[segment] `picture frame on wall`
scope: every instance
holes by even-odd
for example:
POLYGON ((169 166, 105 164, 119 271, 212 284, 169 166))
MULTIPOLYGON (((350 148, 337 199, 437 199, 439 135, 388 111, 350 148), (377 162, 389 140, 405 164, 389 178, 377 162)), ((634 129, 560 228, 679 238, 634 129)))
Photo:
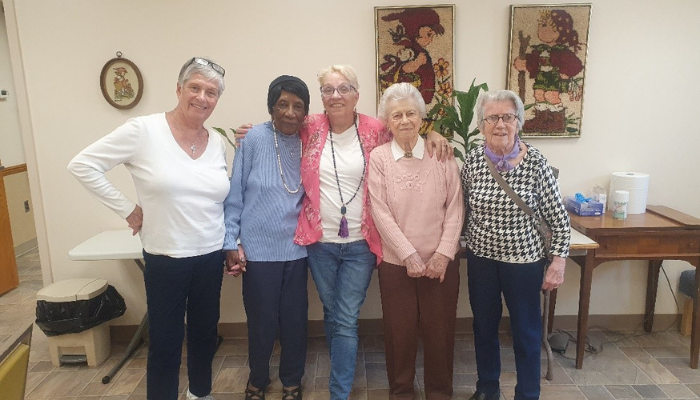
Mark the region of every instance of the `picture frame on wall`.
POLYGON ((121 56, 121 52, 117 52, 117 57, 110 60, 103 66, 100 76, 100 86, 102 94, 109 104, 118 109, 128 109, 132 108, 138 104, 143 94, 143 80, 140 72, 137 66, 129 60, 121 56))
POLYGON ((591 4, 575 4, 545 5, 511 5, 511 19, 510 42, 506 88, 517 93, 525 105, 525 118, 521 137, 544 137, 573 138, 581 136, 582 128, 586 63, 591 12, 591 4))
MULTIPOLYGON (((376 60, 377 82, 377 103, 386 89, 394 83, 407 82, 417 87, 425 101, 428 114, 436 104, 453 105, 452 93, 454 88, 454 29, 455 5, 428 5, 430 6, 375 7, 376 60)), ((425 117, 420 132, 425 133, 431 131, 434 120, 425 117)))

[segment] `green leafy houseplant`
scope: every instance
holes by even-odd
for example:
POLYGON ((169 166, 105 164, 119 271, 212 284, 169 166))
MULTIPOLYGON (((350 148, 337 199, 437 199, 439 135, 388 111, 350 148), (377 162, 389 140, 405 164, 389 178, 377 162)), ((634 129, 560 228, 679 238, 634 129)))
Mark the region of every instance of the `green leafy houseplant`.
MULTIPOLYGON (((211 128, 215 130, 219 133, 225 138, 235 151, 237 147, 234 143, 229 137, 226 132, 225 129, 218 127, 213 127, 211 128)), ((236 132, 234 128, 229 128, 234 135, 235 135, 236 132)))
POLYGON ((453 143, 455 156, 464 162, 465 156, 468 152, 479 144, 482 140, 479 136, 480 131, 478 126, 471 130, 470 127, 474 118, 474 108, 479 94, 481 90, 488 91, 488 87, 486 83, 474 86, 475 78, 471 84, 467 92, 454 90, 452 95, 456 100, 454 105, 437 104, 431 110, 428 117, 435 121, 433 126, 436 131, 441 133, 453 143), (455 140, 454 133, 461 138, 461 142, 455 140))

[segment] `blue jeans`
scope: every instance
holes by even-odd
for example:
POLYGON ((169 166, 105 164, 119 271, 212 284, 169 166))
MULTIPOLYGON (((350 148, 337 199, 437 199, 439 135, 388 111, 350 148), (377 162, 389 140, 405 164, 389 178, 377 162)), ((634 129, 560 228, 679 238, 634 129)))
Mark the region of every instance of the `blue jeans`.
POLYGON ((543 280, 545 260, 529 263, 519 264, 503 262, 477 256, 468 250, 467 255, 467 270, 470 305, 474 316, 473 325, 478 378, 476 387, 477 391, 488 395, 498 393, 501 368, 500 359, 500 345, 498 335, 499 324, 502 316, 502 295, 509 310, 516 368, 517 382, 515 389, 515 400, 540 399, 540 362, 542 333, 541 288, 543 280))
POLYGON ((366 240, 362 240, 344 244, 326 243, 318 242, 308 246, 308 264, 324 308, 324 327, 331 360, 331 369, 329 382, 330 400, 346 400, 349 396, 354 378, 358 345, 358 319, 376 263, 376 257, 369 249, 366 240))

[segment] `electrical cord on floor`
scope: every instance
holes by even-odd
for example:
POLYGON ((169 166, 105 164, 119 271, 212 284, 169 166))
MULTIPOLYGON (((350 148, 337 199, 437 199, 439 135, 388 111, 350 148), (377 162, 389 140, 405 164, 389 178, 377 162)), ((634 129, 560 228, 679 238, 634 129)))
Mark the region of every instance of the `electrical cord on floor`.
MULTIPOLYGON (((589 355, 602 353, 605 344, 611 344, 618 343, 631 338, 638 337, 654 333, 659 333, 668 331, 676 326, 679 318, 677 314, 673 322, 667 327, 661 330, 649 332, 645 332, 641 328, 647 320, 646 318, 636 325, 631 334, 617 331, 601 326, 590 326, 588 330, 596 329, 604 333, 615 335, 621 337, 617 339, 601 342, 597 347, 592 344, 586 335, 586 343, 584 347, 584 357, 589 355)), ((677 297, 670 282, 670 280, 663 266, 663 261, 659 268, 662 271, 677 308, 678 313, 681 312, 677 297)), ((571 333, 557 329, 553 334, 566 334, 569 338, 569 342, 577 343, 576 338, 571 333)), ((567 357, 563 352, 559 354, 566 359, 575 360, 575 357, 567 357)))

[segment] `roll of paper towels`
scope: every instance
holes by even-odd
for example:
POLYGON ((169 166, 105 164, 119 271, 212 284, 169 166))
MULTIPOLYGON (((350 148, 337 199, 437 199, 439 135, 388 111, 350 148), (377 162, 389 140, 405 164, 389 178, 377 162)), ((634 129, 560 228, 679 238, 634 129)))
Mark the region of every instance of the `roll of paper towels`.
MULTIPOLYGON (((627 207, 627 214, 643 214, 646 210, 649 181, 649 175, 645 173, 633 172, 614 172, 611 177, 609 194, 620 190, 629 192, 629 201, 627 207)), ((611 195, 609 198, 608 208, 613 207, 611 195)))

